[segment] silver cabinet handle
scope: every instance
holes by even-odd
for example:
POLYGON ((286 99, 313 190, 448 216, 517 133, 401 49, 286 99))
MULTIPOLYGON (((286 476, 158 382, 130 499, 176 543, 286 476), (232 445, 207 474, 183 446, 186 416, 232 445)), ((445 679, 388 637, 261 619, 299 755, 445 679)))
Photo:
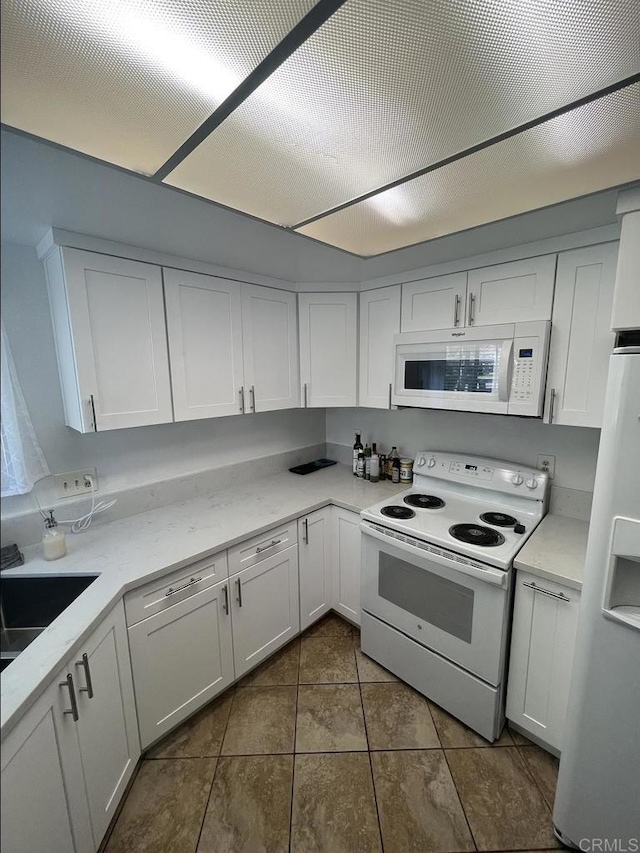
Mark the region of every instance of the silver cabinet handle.
POLYGON ((454 327, 457 327, 459 324, 459 317, 460 301, 461 303, 460 297, 457 293, 455 296, 454 311, 454 327))
POLYGON ((89 699, 94 698, 94 695, 90 670, 88 657, 87 653, 83 653, 81 660, 76 662, 76 666, 81 666, 84 668, 86 684, 84 688, 80 687, 78 692, 86 692, 89 699))
POLYGON ((538 586, 533 582, 529 583, 525 582, 524 581, 523 586, 531 589, 535 592, 537 592, 562 601, 569 602, 572 600, 562 593, 555 593, 538 586))
POLYGON ((71 709, 62 710, 65 715, 71 715, 74 721, 77 722, 79 718, 78 707, 75 692, 72 674, 68 673, 65 681, 59 683, 59 687, 67 687, 69 691, 69 694, 71 709))
POLYGON ((241 387, 239 390, 239 410, 241 413, 245 413, 244 389, 244 388, 245 387, 241 387))
POLYGON ((194 578, 193 576, 190 581, 178 587, 174 588, 170 587, 165 594, 165 598, 166 597, 170 596, 198 583, 202 580, 202 577, 194 578))
POLYGON ((261 547, 256 547, 256 554, 260 553, 273 547, 279 544, 281 544, 282 540, 278 539, 279 540, 272 540, 271 543, 265 546, 261 547))
POLYGON ((239 607, 243 607, 242 595, 242 591, 241 580, 239 577, 236 581, 237 587, 237 599, 239 607))
POLYGON ((251 411, 254 412, 256 411, 255 398, 255 387, 253 384, 250 388, 250 401, 251 411))
POLYGON ((94 432, 97 432, 97 425, 95 407, 94 395, 92 393, 90 396, 90 402, 92 414, 92 423, 94 432))
POLYGON ((469 325, 473 325, 475 318, 475 296, 473 292, 469 292, 469 325))
POLYGON ((308 408, 308 386, 306 382, 304 384, 304 408, 308 408))
POLYGON ((389 383, 388 405, 389 410, 391 410, 392 406, 392 383, 389 383))
POLYGON ((223 594, 224 596, 223 607, 224 612, 227 616, 229 613, 229 605, 228 588, 226 584, 223 588, 223 594))
POLYGON ((551 388, 550 391, 549 416, 549 423, 553 423, 556 395, 557 393, 555 388, 551 388))
POLYGON ((308 522, 308 519, 304 519, 303 522, 304 531, 303 540, 304 544, 309 544, 308 522))

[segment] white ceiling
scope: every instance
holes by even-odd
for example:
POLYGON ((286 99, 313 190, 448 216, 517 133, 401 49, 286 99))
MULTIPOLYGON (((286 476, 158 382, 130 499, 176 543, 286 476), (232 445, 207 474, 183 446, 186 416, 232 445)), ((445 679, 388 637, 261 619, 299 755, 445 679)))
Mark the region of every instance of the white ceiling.
POLYGON ((375 255, 640 179, 640 82, 640 3, 633 0, 345 0, 222 0, 3 0, 2 57, 3 123, 364 257, 375 255), (324 10, 326 20, 313 30, 312 19, 324 10))

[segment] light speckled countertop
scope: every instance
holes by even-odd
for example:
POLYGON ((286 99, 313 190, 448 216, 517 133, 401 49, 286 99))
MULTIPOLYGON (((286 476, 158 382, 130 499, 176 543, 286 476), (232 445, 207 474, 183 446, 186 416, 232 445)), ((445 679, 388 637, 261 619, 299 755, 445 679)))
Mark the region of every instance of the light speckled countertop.
POLYGON ((574 589, 581 590, 589 526, 587 522, 558 515, 547 515, 524 545, 514 560, 514 568, 526 571, 542 578, 560 583, 574 589))
POLYGON ((407 487, 384 482, 373 484, 354 478, 348 466, 338 465, 304 476, 284 472, 261 478, 251 483, 156 509, 94 527, 80 534, 67 536, 68 554, 60 561, 44 562, 40 544, 24 548, 25 566, 3 572, 3 576, 93 574, 100 575, 0 676, 2 738, 6 735, 28 706, 38 698, 50 680, 78 648, 89 633, 125 592, 155 578, 243 541, 276 525, 308 513, 331 503, 357 512, 407 487))

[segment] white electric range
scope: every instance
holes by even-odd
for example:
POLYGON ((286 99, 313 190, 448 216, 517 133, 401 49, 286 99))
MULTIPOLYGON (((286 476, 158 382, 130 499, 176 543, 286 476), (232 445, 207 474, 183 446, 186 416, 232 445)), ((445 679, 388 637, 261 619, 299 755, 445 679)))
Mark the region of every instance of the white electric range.
POLYGON ((504 723, 504 683, 512 604, 511 570, 514 557, 545 514, 549 476, 535 469, 480 457, 425 451, 415 458, 413 487, 362 512, 362 650, 490 741, 498 738, 504 723))

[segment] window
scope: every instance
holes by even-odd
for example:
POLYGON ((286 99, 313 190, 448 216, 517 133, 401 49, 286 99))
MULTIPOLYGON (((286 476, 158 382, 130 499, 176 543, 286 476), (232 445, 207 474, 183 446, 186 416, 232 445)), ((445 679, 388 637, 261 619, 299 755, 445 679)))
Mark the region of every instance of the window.
POLYGON ((3 321, 0 330, 1 362, 0 408, 1 413, 1 498, 28 493, 39 479, 50 474, 48 466, 38 442, 25 402, 15 369, 3 321))

